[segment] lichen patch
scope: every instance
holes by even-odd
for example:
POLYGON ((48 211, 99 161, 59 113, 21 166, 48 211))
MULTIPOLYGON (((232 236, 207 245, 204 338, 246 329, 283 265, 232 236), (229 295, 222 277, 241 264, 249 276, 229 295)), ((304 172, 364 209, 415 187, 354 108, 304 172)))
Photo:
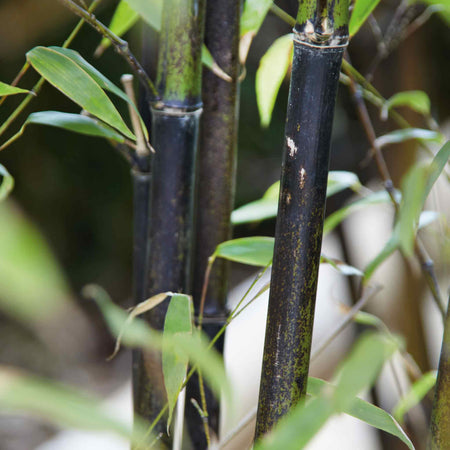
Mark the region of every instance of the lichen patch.
POLYGON ((303 189, 305 185, 307 177, 307 173, 305 169, 302 167, 300 171, 299 170, 300 179, 299 183, 300 189, 303 189))
POLYGON ((289 151, 289 156, 292 157, 297 153, 298 149, 293 140, 289 137, 287 137, 287 144, 289 151))

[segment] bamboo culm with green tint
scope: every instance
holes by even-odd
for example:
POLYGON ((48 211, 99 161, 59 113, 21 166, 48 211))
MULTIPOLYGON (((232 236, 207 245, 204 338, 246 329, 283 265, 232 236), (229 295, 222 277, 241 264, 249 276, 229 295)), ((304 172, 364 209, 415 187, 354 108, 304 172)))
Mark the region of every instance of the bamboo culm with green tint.
MULTIPOLYGON (((200 117, 202 109, 201 96, 201 48, 203 40, 204 0, 164 0, 156 86, 160 97, 150 105, 151 111, 151 141, 156 152, 151 159, 151 210, 149 224, 149 251, 146 298, 164 291, 191 293, 191 259, 193 232, 194 169, 200 117)), ((134 352, 134 411, 152 423, 164 407, 167 401, 163 382, 161 356, 155 353, 134 352)), ((162 330, 168 303, 164 302, 143 316, 153 328, 162 330)), ((154 428, 155 434, 161 433, 167 437, 165 417, 154 428)), ((170 445, 168 438, 163 438, 160 444, 170 445)))
POLYGON ((450 442, 450 309, 448 306, 444 328, 444 332, 435 391, 435 395, 431 415, 430 434, 427 448, 430 450, 442 450, 447 449, 450 442))
POLYGON ((327 4, 309 0, 301 2, 294 32, 294 51, 281 174, 281 182, 267 323, 256 428, 256 439, 269 431, 306 393, 322 237, 330 148, 330 143, 335 101, 343 52, 348 42, 348 2, 344 0, 331 1, 327 4))
MULTIPOLYGON (((225 81, 208 69, 204 68, 202 89, 203 109, 197 163, 197 171, 195 243, 193 262, 193 292, 195 311, 197 318, 200 313, 203 286, 208 259, 214 252, 217 245, 231 238, 231 230, 230 217, 234 201, 236 148, 237 144, 239 53, 239 23, 241 4, 240 0, 207 0, 205 26, 205 43, 215 61, 231 79, 225 81)), ((225 261, 220 260, 215 262, 210 275, 203 307, 203 329, 212 339, 223 326, 227 318, 226 301, 228 267, 225 261)), ((194 447, 199 450, 207 448, 207 444, 202 419, 190 401, 186 403, 186 418, 190 436, 194 447)), ((205 385, 206 404, 208 415, 208 427, 218 435, 220 409, 219 402, 205 385)), ((201 404, 198 376, 194 375, 187 386, 187 399, 194 398, 201 404)), ((221 354, 223 350, 223 337, 216 344, 216 348, 221 354)))

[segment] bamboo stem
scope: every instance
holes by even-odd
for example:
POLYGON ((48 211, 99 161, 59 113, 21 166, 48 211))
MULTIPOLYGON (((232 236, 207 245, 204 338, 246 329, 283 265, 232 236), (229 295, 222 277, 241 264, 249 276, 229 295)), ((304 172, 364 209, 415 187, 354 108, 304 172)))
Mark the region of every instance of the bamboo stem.
POLYGON ((275 235, 275 244, 265 344, 256 429, 256 439, 265 434, 305 395, 308 375, 318 271, 319 266, 329 161, 331 130, 336 95, 343 52, 348 40, 348 3, 344 0, 334 2, 329 5, 313 0, 301 2, 294 32, 294 54, 285 135, 278 214, 275 235))

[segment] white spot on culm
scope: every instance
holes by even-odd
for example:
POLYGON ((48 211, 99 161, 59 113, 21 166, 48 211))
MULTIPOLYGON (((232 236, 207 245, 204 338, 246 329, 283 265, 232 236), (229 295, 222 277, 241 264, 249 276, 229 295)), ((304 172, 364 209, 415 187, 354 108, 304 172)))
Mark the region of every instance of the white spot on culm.
POLYGON ((304 188, 307 176, 306 170, 302 167, 299 173, 300 175, 300 180, 299 185, 302 190, 304 188))
POLYGON ((293 140, 289 137, 287 137, 287 144, 289 151, 289 156, 292 157, 297 153, 298 149, 293 140))

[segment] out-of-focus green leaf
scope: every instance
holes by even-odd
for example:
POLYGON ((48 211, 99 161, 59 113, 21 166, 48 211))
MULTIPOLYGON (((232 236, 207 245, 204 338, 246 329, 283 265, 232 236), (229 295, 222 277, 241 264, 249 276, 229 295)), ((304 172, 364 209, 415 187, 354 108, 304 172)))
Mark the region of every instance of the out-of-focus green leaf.
POLYGON ((114 304, 105 290, 96 285, 89 285, 84 288, 84 295, 94 300, 99 307, 111 332, 116 338, 120 335, 124 344, 131 347, 138 347, 143 349, 163 351, 167 352, 171 351, 177 354, 186 354, 192 365, 198 366, 208 383, 218 396, 222 392, 229 396, 230 389, 221 357, 213 348, 209 348, 208 338, 201 333, 195 331, 189 339, 185 334, 178 334, 163 336, 163 334, 151 328, 141 319, 135 318, 131 321, 127 321, 128 315, 124 310, 114 304))
POLYGON ((116 108, 97 82, 78 64, 64 54, 54 49, 43 47, 36 47, 27 53, 27 59, 36 71, 42 76, 51 84, 84 109, 93 115, 119 131, 127 137, 135 141, 135 137, 124 122, 116 108))
POLYGON ((22 413, 33 414, 64 427, 74 427, 87 430, 97 430, 112 431, 127 439, 131 439, 141 449, 147 448, 152 439, 146 436, 144 422, 138 418, 133 432, 128 425, 111 416, 101 408, 101 399, 96 399, 90 394, 80 392, 70 387, 54 382, 23 373, 10 368, 0 367, 0 409, 7 413, 22 413))
POLYGON ((353 12, 352 12, 349 23, 349 33, 351 37, 355 35, 370 15, 374 10, 378 4, 380 0, 356 0, 354 4, 353 12))
POLYGON ((270 123, 273 110, 280 86, 286 75, 292 60, 293 46, 292 34, 288 34, 275 40, 261 59, 256 75, 256 92, 258 108, 262 127, 267 127, 270 123))
POLYGON ((358 311, 353 318, 353 319, 356 323, 368 326, 372 326, 380 330, 381 331, 388 331, 388 328, 380 318, 372 314, 362 311, 358 311))
POLYGON ((0 97, 12 95, 21 94, 28 94, 31 92, 30 91, 13 86, 7 84, 0 81, 0 97))
MULTIPOLYGON (((280 185, 279 181, 270 186, 261 199, 249 203, 238 208, 232 212, 231 218, 232 224, 242 224, 276 217, 278 208, 278 201, 280 185)), ((361 184, 358 178, 354 173, 345 171, 330 171, 328 177, 327 194, 327 198, 344 190, 349 188, 357 192, 360 190, 361 184)))
POLYGON ((244 264, 264 267, 270 264, 273 258, 274 238, 270 237, 255 236, 253 237, 242 238, 226 241, 218 245, 213 256, 244 264))
POLYGON ((431 6, 427 7, 429 8, 431 13, 437 12, 442 19, 446 21, 448 26, 450 26, 450 2, 447 0, 420 0, 421 3, 424 3, 431 6))
POLYGON ((381 147, 391 144, 399 143, 414 139, 425 141, 441 142, 443 138, 442 134, 438 132, 425 129, 415 128, 407 128, 403 129, 396 130, 381 136, 376 139, 376 144, 381 147))
POLYGON ((241 36, 242 36, 250 32, 256 34, 261 26, 268 12, 273 1, 271 0, 247 0, 244 5, 244 9, 242 14, 240 26, 241 26, 241 36))
POLYGON ((398 343, 393 339, 379 333, 367 333, 358 340, 351 353, 341 365, 334 390, 326 385, 315 398, 305 402, 301 402, 291 410, 290 414, 281 419, 271 432, 255 445, 255 450, 298 450, 304 448, 307 444, 332 415, 346 411, 355 404, 355 397, 362 391, 373 385, 383 365, 398 347, 398 343))
MULTIPOLYGON (((109 25, 109 28, 111 32, 118 36, 121 36, 131 29, 138 19, 139 15, 125 0, 121 0, 116 9, 109 25)), ((107 49, 111 44, 109 39, 103 38, 100 43, 99 47, 95 51, 96 56, 100 56, 103 51, 107 49)))
POLYGON ((417 90, 413 91, 409 91, 399 92, 394 95, 386 101, 383 105, 381 112, 381 116, 384 121, 388 118, 389 109, 400 106, 407 106, 415 111, 425 115, 430 115, 430 100, 428 96, 425 92, 417 90))
POLYGON ((391 255, 392 255, 399 245, 398 234, 394 231, 393 233, 381 251, 367 266, 364 271, 364 283, 367 284, 373 274, 378 267, 391 255))
POLYGON ((429 175, 427 180, 425 192, 424 196, 424 200, 427 198, 433 186, 439 177, 449 160, 450 156, 450 141, 447 141, 435 156, 430 166, 429 175))
POLYGON ((9 194, 12 190, 14 186, 14 180, 13 178, 4 166, 0 164, 0 175, 2 176, 2 180, 0 186, 0 201, 4 200, 9 194))
MULTIPOLYGON (((364 422, 373 427, 387 432, 403 441, 410 449, 414 449, 413 445, 403 430, 393 417, 386 411, 372 404, 357 397, 356 396, 350 407, 346 408, 343 412, 352 416, 364 422)), ((333 389, 336 387, 323 380, 311 377, 308 377, 308 394, 315 396, 319 395, 324 388, 333 389)))
MULTIPOLYGON (((174 409, 186 375, 189 359, 185 353, 175 351, 166 351, 163 343, 163 348, 162 361, 164 380, 169 406, 169 415, 167 425, 168 429, 171 422, 174 409)), ((174 336, 181 338, 192 339, 192 330, 193 310, 192 301, 189 296, 181 294, 174 294, 171 299, 165 318, 163 341, 174 336)))
POLYGON ((52 126, 85 135, 100 137, 113 140, 122 144, 125 140, 124 136, 120 134, 112 128, 96 119, 78 114, 66 113, 55 111, 40 111, 42 112, 31 113, 19 131, 6 142, 5 142, 1 148, 6 147, 19 138, 24 132, 28 124, 36 124, 52 126))
POLYGON ((437 375, 437 371, 432 370, 426 373, 418 380, 411 386, 411 388, 407 394, 399 400, 393 411, 393 415, 399 423, 402 423, 404 419, 404 416, 408 411, 421 402, 421 401, 425 396, 434 386, 436 382, 437 375))
POLYGON ((422 211, 420 215, 418 225, 418 229, 421 229, 426 227, 438 219, 442 216, 442 214, 435 211, 422 211))
POLYGON ((385 191, 379 191, 371 194, 361 199, 355 201, 343 207, 326 218, 324 225, 324 234, 326 234, 333 230, 340 223, 347 217, 352 213, 368 206, 376 204, 389 203, 391 200, 387 192, 385 191))
POLYGON ((126 0, 129 6, 143 18, 150 26, 156 30, 160 30, 161 26, 162 11, 163 5, 163 0, 126 0))
POLYGON ((364 274, 362 271, 337 259, 328 257, 324 255, 321 255, 321 263, 328 263, 336 270, 340 273, 347 276, 363 276, 364 274))
POLYGON ((0 263, 0 310, 25 324, 32 327, 60 313, 70 302, 71 296, 69 288, 57 262, 49 249, 47 244, 39 232, 10 201, 5 201, 0 203, 0 263))

